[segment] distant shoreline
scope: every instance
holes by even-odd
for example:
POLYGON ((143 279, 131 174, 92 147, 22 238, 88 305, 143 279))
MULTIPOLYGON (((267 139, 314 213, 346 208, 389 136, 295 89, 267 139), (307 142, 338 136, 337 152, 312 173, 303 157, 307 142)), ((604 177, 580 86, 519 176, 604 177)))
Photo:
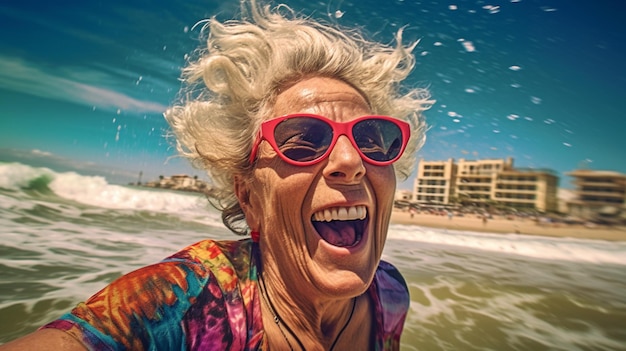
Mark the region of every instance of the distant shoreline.
POLYGON ((626 226, 594 226, 575 224, 570 225, 561 223, 557 224, 536 222, 531 219, 508 219, 497 216, 486 221, 476 215, 454 216, 450 218, 446 216, 422 213, 415 213, 412 219, 409 212, 398 210, 393 210, 391 218, 391 224, 415 225, 433 228, 475 232, 509 234, 519 234, 555 237, 568 237, 572 238, 613 241, 626 241, 626 226))
MULTIPOLYGON (((588 224, 573 224, 537 222, 529 218, 520 219, 520 218, 509 219, 502 216, 494 216, 485 222, 480 215, 472 214, 447 216, 420 212, 412 216, 408 211, 395 208, 391 214, 391 224, 414 225, 432 228, 499 234, 519 234, 552 237, 566 237, 582 239, 613 241, 626 241, 626 226, 613 226, 588 224)), ((171 184, 169 176, 164 183, 154 182, 149 182, 142 184, 131 184, 135 186, 158 189, 200 193, 206 194, 208 188, 203 182, 198 181, 192 185, 171 184)), ((187 176, 177 176, 181 179, 192 179, 187 176)))

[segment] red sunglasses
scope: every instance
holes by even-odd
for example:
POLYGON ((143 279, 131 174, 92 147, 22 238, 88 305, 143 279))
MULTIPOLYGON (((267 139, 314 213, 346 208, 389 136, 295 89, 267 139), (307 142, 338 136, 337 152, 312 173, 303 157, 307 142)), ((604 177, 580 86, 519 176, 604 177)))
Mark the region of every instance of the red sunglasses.
POLYGON ((388 165, 398 160, 404 151, 408 142, 410 134, 410 127, 408 123, 388 116, 364 116, 348 122, 337 122, 321 116, 312 114, 293 114, 269 120, 261 124, 261 128, 252 148, 250 159, 250 163, 255 161, 259 146, 262 140, 266 140, 277 153, 280 158, 291 165, 302 166, 307 166, 315 164, 325 159, 330 153, 341 135, 346 135, 362 158, 370 164, 381 166, 388 165))

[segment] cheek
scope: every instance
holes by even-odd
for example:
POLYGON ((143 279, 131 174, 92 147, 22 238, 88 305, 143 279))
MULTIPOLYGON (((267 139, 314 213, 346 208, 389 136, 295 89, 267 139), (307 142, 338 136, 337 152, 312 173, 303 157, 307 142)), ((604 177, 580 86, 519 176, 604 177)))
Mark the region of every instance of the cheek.
POLYGON ((252 188, 254 189, 256 200, 267 224, 269 221, 274 222, 278 219, 281 220, 294 220, 301 221, 302 205, 312 184, 314 177, 311 173, 302 172, 302 168, 294 169, 279 161, 282 165, 271 164, 264 167, 260 167, 256 169, 252 188))
POLYGON ((385 204, 393 201, 395 195, 396 183, 395 173, 392 165, 387 167, 371 167, 367 171, 368 174, 379 204, 385 204))

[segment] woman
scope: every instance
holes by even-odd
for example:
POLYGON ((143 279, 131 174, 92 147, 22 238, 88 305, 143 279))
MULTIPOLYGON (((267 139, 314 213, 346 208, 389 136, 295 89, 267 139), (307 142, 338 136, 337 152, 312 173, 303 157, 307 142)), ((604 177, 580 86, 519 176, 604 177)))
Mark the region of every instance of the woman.
POLYGON ((309 19, 297 18, 287 6, 259 8, 253 0, 246 11, 251 21, 228 22, 208 21, 208 46, 184 71, 185 86, 179 104, 167 111, 166 117, 174 132, 179 150, 198 166, 206 169, 218 192, 214 194, 225 224, 235 233, 252 235, 240 241, 201 241, 156 264, 125 275, 64 316, 28 336, 4 346, 8 349, 103 350, 113 349, 156 350, 397 350, 409 302, 408 289, 397 269, 381 259, 393 203, 396 178, 409 175, 414 153, 423 140, 423 125, 419 114, 429 102, 425 91, 417 89, 399 94, 399 84, 413 68, 412 46, 403 48, 399 31, 395 48, 367 41, 353 32, 345 33, 309 19))

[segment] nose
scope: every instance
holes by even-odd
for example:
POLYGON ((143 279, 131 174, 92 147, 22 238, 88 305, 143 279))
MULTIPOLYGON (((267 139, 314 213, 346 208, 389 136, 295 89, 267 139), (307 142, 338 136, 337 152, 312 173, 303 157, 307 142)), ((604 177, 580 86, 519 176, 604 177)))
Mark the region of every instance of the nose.
POLYGON ((324 169, 323 174, 328 180, 346 183, 356 183, 362 179, 366 172, 364 162, 359 153, 345 135, 341 135, 338 139, 333 149, 328 157, 328 162, 324 169))

